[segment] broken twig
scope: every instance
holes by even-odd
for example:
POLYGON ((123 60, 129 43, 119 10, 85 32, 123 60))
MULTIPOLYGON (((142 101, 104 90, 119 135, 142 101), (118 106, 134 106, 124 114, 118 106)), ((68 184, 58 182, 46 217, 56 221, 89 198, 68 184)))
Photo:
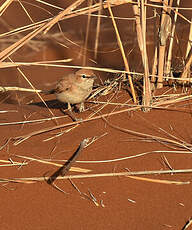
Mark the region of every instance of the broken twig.
POLYGON ((80 144, 75 152, 64 165, 51 175, 47 181, 48 184, 52 184, 58 176, 65 176, 67 172, 68 172, 72 165, 76 160, 83 148, 85 148, 86 145, 88 141, 88 139, 84 139, 80 144))

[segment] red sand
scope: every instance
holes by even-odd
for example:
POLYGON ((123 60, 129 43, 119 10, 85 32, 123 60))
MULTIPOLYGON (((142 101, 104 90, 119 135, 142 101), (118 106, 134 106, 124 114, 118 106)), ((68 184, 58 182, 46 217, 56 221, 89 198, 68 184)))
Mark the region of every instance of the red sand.
MULTIPOLYGON (((101 229, 110 230, 125 229, 138 230, 142 229, 151 230, 182 229, 192 215, 191 196, 192 185, 190 172, 186 174, 158 175, 138 176, 142 178, 151 178, 157 182, 139 180, 138 178, 129 178, 124 176, 104 177, 97 177, 72 180, 81 192, 86 194, 90 197, 89 191, 93 194, 100 206, 87 199, 83 198, 67 179, 56 181, 56 185, 63 189, 67 194, 61 192, 49 185, 44 181, 30 184, 1 182, 0 230, 46 230, 77 229, 88 230, 101 229), (168 184, 163 180, 183 182, 190 182, 182 185, 168 184)), ((46 128, 56 126, 55 121, 49 121, 38 123, 11 125, 0 126, 0 160, 6 160, 11 159, 18 162, 26 162, 23 158, 16 157, 16 155, 26 156, 41 159, 65 160, 69 158, 83 139, 89 137, 101 137, 82 152, 78 160, 85 161, 91 160, 96 161, 116 159, 146 152, 169 150, 175 150, 175 146, 165 145, 156 141, 151 141, 120 131, 109 126, 101 119, 81 124, 76 128, 53 139, 46 140, 67 129, 63 128, 32 137, 17 145, 13 138, 46 128)), ((108 117, 109 122, 123 128, 139 132, 173 139, 172 135, 187 143, 191 144, 192 136, 191 102, 187 101, 175 106, 175 111, 153 109, 148 114, 141 111, 133 112, 126 112, 108 117)), ((153 153, 135 158, 107 163, 80 163, 76 162, 73 166, 90 169, 89 174, 127 172, 126 168, 131 171, 168 170, 169 169, 164 159, 164 155, 173 169, 192 169, 191 154, 180 154, 164 153, 153 153)), ((28 105, 29 101, 40 102, 39 98, 33 94, 21 93, 0 95, 1 107, 0 111, 9 111, 0 115, 0 123, 23 121, 52 117, 49 111, 42 104, 28 105)), ((69 49, 52 42, 45 37, 43 45, 39 46, 39 52, 32 50, 30 46, 26 46, 18 51, 16 55, 12 55, 13 61, 42 61, 74 58, 73 64, 82 64, 82 59, 77 57, 82 47, 63 41, 68 45, 69 49)), ((98 66, 112 67, 118 69, 124 66, 121 57, 120 51, 114 52, 106 52, 118 48, 111 21, 103 19, 100 50, 107 53, 100 53, 98 57, 98 66)), ((0 167, 1 178, 18 178, 41 177, 52 174, 58 167, 33 161, 25 160, 29 163, 21 167, 16 166, 8 167, 0 167)), ((138 49, 132 47, 137 47, 135 26, 131 23, 124 20, 118 22, 118 28, 122 29, 121 34, 129 61, 130 69, 135 70, 142 69, 141 57, 138 49)), ((46 89, 51 87, 55 81, 68 71, 60 68, 39 68, 29 66, 21 69, 37 89, 46 89)), ((81 46, 83 42, 86 27, 82 20, 87 23, 87 16, 61 22, 65 36, 81 46)), ((3 15, 3 19, 14 29, 31 23, 23 9, 14 2, 3 15), (17 20, 12 16, 17 14, 17 20)), ((1 75, 0 82, 2 86, 17 86, 30 88, 28 84, 15 68, 0 69, 1 75)), ((174 49, 175 54, 174 58, 176 62, 186 55, 181 53, 187 45, 189 25, 180 18, 178 23, 184 23, 176 28, 177 37, 180 42, 174 49)), ((26 4, 31 16, 35 22, 50 17, 50 14, 32 6, 26 4)), ((115 16, 133 17, 132 9, 128 3, 129 13, 125 5, 112 8, 115 16)), ((148 47, 149 61, 153 60, 154 51, 153 46, 154 31, 149 25, 147 34, 149 42, 148 47)), ((53 96, 46 96, 44 99, 55 116, 63 116, 55 104, 53 96)), ((128 93, 122 91, 112 100, 116 102, 126 102, 129 98, 128 93)), ((67 117, 56 120, 60 124, 65 124, 72 121, 67 117)), ((179 11, 186 17, 190 19, 192 11, 179 11)), ((108 106, 102 112, 103 114, 111 112, 115 106, 108 106)), ((183 1, 181 7, 191 7, 191 1, 183 1)), ((94 45, 95 33, 91 33, 89 45, 94 45)), ((92 112, 88 111, 76 116, 86 118, 92 112)), ((11 29, 5 25, 0 28, 1 33, 6 32, 11 29)), ((55 15, 60 11, 47 7, 50 12, 55 15)), ((66 7, 63 1, 56 1, 62 7, 66 7)), ((68 175, 81 174, 76 172, 69 172, 68 175)), ((126 107, 116 107, 116 112, 126 107)), ((58 31, 55 26, 51 32, 58 31)), ((95 32, 96 19, 93 26, 95 32)), ((150 24, 155 25, 153 19, 150 24)), ((151 10, 148 16, 153 15, 151 10)), ((12 45, 8 43, 4 46, 12 45)))
MULTIPOLYGON (((68 180, 56 181, 56 184, 68 194, 62 193, 50 186, 44 181, 31 184, 13 183, 3 183, 0 191, 2 199, 1 204, 1 229, 102 229, 181 229, 191 216, 192 209, 190 203, 192 184, 180 185, 148 182, 122 176, 120 177, 110 177, 75 179, 73 181, 80 191, 89 195, 90 190, 99 204, 98 208, 91 200, 82 198, 68 180)), ((115 159, 155 150, 173 150, 159 143, 138 140, 138 137, 119 131, 110 127, 102 120, 97 120, 82 124, 77 128, 54 139, 46 142, 43 141, 53 136, 62 130, 56 130, 35 136, 15 146, 12 139, 1 151, 1 160, 10 158, 16 161, 25 161, 13 155, 19 155, 43 159, 68 159, 75 150, 83 138, 105 135, 92 144, 81 153, 79 160, 104 160, 115 159)), ((111 116, 107 120, 123 128, 172 139, 165 134, 171 134, 191 144, 191 113, 161 110, 153 110, 149 112, 127 112, 111 116), (161 131, 160 128, 166 132, 161 131)), ((100 173, 125 172, 126 167, 131 171, 164 170, 168 169, 163 160, 164 155, 174 169, 186 169, 191 168, 191 154, 152 153, 141 157, 110 163, 85 164, 76 162, 74 166, 92 170, 91 174, 100 173)), ((51 117, 47 109, 36 105, 29 105, 21 106, 1 103, 1 110, 16 111, 1 114, 1 123, 6 122, 37 119, 51 117)), ((29 162, 27 166, 20 167, 0 167, 1 178, 40 177, 52 174, 57 168, 39 162, 29 162)), ((25 134, 55 125, 53 121, 21 125, 1 126, 1 145, 5 144, 7 139, 25 134)), ((161 175, 141 176, 147 178, 174 181, 191 181, 191 174, 179 174, 177 175, 161 175)), ((59 124, 69 123, 71 119, 67 118, 58 120, 59 124)), ((118 100, 128 97, 125 92, 118 95, 118 100)), ((58 109, 52 109, 53 113, 58 116, 62 115, 58 109)), ((190 110, 190 103, 186 102, 186 110, 190 110)), ((84 118, 91 112, 86 112, 80 115, 84 118)), ((112 106, 104 111, 112 111, 112 106)), ((68 172, 68 175, 81 173, 68 172)), ((116 109, 117 111, 125 107, 116 109)))

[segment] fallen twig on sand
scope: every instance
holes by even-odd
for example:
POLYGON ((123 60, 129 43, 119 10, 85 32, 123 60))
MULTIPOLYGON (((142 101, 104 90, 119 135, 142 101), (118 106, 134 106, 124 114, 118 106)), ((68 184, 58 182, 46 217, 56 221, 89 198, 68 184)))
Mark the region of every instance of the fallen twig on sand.
POLYGON ((51 175, 47 181, 48 184, 53 184, 53 183, 57 178, 59 176, 65 176, 66 173, 70 170, 71 166, 75 161, 83 149, 86 145, 88 141, 88 139, 84 139, 80 144, 75 152, 69 159, 66 163, 55 172, 51 175))
POLYGON ((187 222, 182 229, 183 230, 185 230, 189 228, 192 224, 192 218, 190 218, 187 222))

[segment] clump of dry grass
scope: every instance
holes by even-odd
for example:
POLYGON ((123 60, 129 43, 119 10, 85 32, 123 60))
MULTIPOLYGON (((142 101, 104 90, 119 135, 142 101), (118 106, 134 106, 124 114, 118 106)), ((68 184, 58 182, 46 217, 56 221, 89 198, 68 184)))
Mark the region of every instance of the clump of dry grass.
MULTIPOLYGON (((34 23, 27 9, 22 5, 24 11, 31 22, 31 24, 15 29, 0 35, 1 40, 7 37, 6 36, 11 35, 14 39, 5 49, 0 52, 0 68, 10 68, 14 66, 24 66, 38 65, 53 66, 53 64, 47 63, 18 63, 15 61, 9 61, 11 56, 17 52, 21 47, 26 45, 35 46, 35 42, 34 38, 43 39, 56 37, 56 35, 49 33, 50 29, 57 23, 60 29, 59 22, 64 20, 82 15, 88 15, 88 21, 84 49, 83 61, 82 66, 86 65, 86 53, 90 29, 91 16, 94 12, 98 12, 97 33, 95 43, 94 56, 97 57, 98 49, 99 34, 102 33, 101 26, 101 15, 102 9, 108 9, 110 14, 113 26, 117 37, 117 41, 121 52, 125 67, 125 72, 128 77, 134 103, 138 103, 133 81, 133 74, 130 69, 128 57, 126 56, 123 45, 113 13, 111 7, 116 7, 120 5, 127 4, 133 8, 135 18, 138 44, 141 54, 144 72, 145 73, 140 73, 143 77, 143 94, 142 99, 144 110, 150 110, 148 108, 152 103, 152 94, 151 81, 159 88, 163 88, 163 83, 165 79, 173 79, 178 82, 178 79, 172 76, 172 64, 173 41, 176 39, 175 34, 175 29, 178 17, 182 17, 186 22, 191 24, 191 22, 182 15, 179 11, 180 0, 177 0, 177 6, 172 6, 173 2, 172 0, 158 1, 121 1, 113 1, 99 2, 94 4, 90 1, 86 7, 81 7, 85 0, 77 0, 65 9, 53 4, 49 4, 41 0, 42 6, 48 6, 59 9, 60 11, 57 15, 53 15, 45 20, 34 23), (146 14, 147 8, 160 9, 161 11, 159 27, 156 29, 159 33, 156 38, 157 41, 155 49, 153 68, 151 74, 148 61, 146 34, 147 28, 147 19, 146 14), (20 35, 25 31, 26 35, 20 35), (33 45, 29 43, 33 41, 33 45), (173 20, 171 17, 172 13, 173 20)), ((188 44, 182 72, 180 76, 183 84, 185 82, 191 82, 190 78, 190 68, 192 60, 191 37, 191 33, 190 31, 189 36, 188 44)), ((9 6, 15 1, 7 0, 0 6, 0 15, 2 15, 9 10, 9 6)), ((105 68, 99 68, 100 71, 104 71, 111 72, 111 69, 105 68)), ((24 77, 31 87, 35 90, 35 87, 24 77)), ((63 64, 62 68, 71 67, 63 64)), ((60 65, 54 64, 59 68, 62 66, 60 65)), ((62 38, 62 31, 60 35, 62 38)))

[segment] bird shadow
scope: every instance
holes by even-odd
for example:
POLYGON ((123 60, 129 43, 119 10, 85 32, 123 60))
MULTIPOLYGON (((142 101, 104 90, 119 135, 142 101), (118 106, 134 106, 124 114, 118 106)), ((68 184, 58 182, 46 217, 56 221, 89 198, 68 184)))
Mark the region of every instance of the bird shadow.
POLYGON ((33 105, 45 108, 47 107, 51 109, 67 109, 67 104, 65 103, 60 102, 57 100, 47 100, 49 101, 45 101, 45 103, 41 102, 34 102, 29 104, 29 105, 33 105), (46 102, 46 106, 45 104, 46 102))
MULTIPOLYGON (((47 100, 49 101, 45 101, 45 103, 41 102, 37 102, 31 103, 28 105, 33 105, 45 108, 47 108, 47 107, 51 109, 58 109, 63 112, 64 110, 68 109, 68 107, 67 103, 63 103, 58 101, 59 100, 47 100), (46 106, 45 104, 46 102, 46 106)), ((78 106, 74 105, 70 105, 72 106, 72 110, 76 113, 79 113, 79 109, 78 106)))

